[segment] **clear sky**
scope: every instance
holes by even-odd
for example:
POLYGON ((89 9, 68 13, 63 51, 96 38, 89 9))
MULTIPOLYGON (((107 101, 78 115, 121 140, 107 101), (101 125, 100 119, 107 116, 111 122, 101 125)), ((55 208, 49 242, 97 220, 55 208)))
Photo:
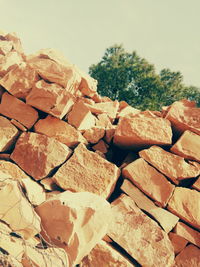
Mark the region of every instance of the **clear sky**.
POLYGON ((116 43, 120 44, 123 43, 127 51, 136 50, 140 56, 144 57, 151 63, 155 64, 157 70, 167 67, 174 71, 178 70, 182 72, 186 84, 200 86, 200 0, 0 0, 0 29, 7 32, 16 32, 21 39, 26 53, 32 53, 42 48, 54 48, 60 51, 73 63, 77 65, 83 70, 88 71, 88 67, 93 63, 97 63, 103 55, 106 48, 116 43))

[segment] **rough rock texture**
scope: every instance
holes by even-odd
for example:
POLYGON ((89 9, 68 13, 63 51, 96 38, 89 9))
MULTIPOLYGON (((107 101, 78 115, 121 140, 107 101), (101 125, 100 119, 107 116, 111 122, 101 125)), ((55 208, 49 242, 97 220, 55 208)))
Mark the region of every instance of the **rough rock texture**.
POLYGON ((143 150, 139 152, 140 157, 144 159, 173 181, 173 182, 177 184, 179 179, 180 180, 198 176, 200 173, 200 164, 191 162, 190 164, 185 161, 184 158, 181 157, 168 152, 161 148, 157 146, 153 146, 148 149, 143 150))
POLYGON ((175 214, 180 218, 188 223, 193 226, 200 229, 200 192, 186 188, 178 187, 175 188, 173 195, 168 203, 168 209, 175 214))
POLYGON ((0 43, 0 54, 5 56, 5 55, 11 51, 12 49, 12 42, 10 41, 2 40, 0 43))
POLYGON ((96 93, 97 89, 97 80, 94 79, 87 74, 83 72, 76 68, 76 69, 81 77, 81 81, 79 85, 79 88, 78 88, 82 93, 84 95, 92 97, 96 93))
POLYGON ((11 51, 4 56, 5 57, 0 57, 0 77, 2 77, 12 69, 16 67, 21 63, 23 62, 23 59, 21 55, 16 51, 11 51))
POLYGON ((78 129, 79 130, 86 130, 91 128, 95 126, 96 120, 96 119, 92 114, 88 108, 84 103, 83 101, 80 101, 76 102, 68 116, 68 123, 72 125, 78 129))
POLYGON ((149 145, 156 144, 160 145, 171 144, 172 132, 170 122, 164 118, 160 118, 154 115, 150 112, 142 112, 135 115, 131 115, 121 118, 116 129, 114 137, 114 143, 119 146, 125 148, 136 148, 143 147, 149 145), (159 132, 158 130, 159 127, 159 132))
POLYGON ((15 164, 8 161, 0 160, 0 167, 1 173, 3 173, 8 177, 12 177, 12 179, 17 180, 19 180, 20 182, 21 179, 28 178, 27 174, 26 174, 15 164))
POLYGON ((83 135, 86 139, 89 142, 93 144, 97 143, 99 140, 103 138, 105 133, 105 129, 102 127, 94 126, 96 127, 93 127, 85 131, 83 135))
POLYGON ((187 266, 195 267, 199 267, 200 259, 200 249, 199 249, 195 246, 191 244, 188 246, 179 254, 177 256, 175 259, 175 266, 178 267, 189 267, 187 266))
POLYGON ((4 93, 2 97, 1 103, 0 106, 0 114, 2 114, 12 119, 14 119, 18 121, 26 127, 29 128, 31 128, 34 124, 38 118, 38 114, 36 110, 31 107, 13 96, 9 95, 8 93, 4 93))
POLYGON ((143 266, 148 266, 171 267, 174 259, 174 255, 173 248, 169 239, 166 233, 152 220, 146 215, 136 206, 134 201, 126 195, 122 195, 112 203, 112 214, 113 218, 109 226, 108 235, 116 242, 122 247, 134 258, 143 266))
POLYGON ((97 154, 88 150, 83 144, 79 144, 71 158, 64 164, 58 170, 54 177, 55 182, 62 188, 65 190, 71 190, 77 192, 82 191, 86 191, 98 194, 105 198, 108 198, 113 190, 120 173, 118 167, 104 159, 97 154))
POLYGON ((0 152, 3 152, 9 149, 15 142, 19 133, 18 129, 7 119, 4 117, 0 116, 0 152))
POLYGON ((178 223, 175 228, 175 233, 189 241, 191 243, 192 243, 197 246, 200 247, 200 232, 197 231, 192 228, 181 222, 178 222, 178 223))
POLYGON ((128 178, 129 179, 146 194, 157 202, 160 206, 165 207, 168 202, 172 194, 174 189, 174 185, 173 185, 169 182, 167 180, 164 176, 155 169, 152 167, 141 158, 134 161, 128 165, 122 170, 122 174, 124 178, 128 178))
POLYGON ((28 132, 30 133, 22 133, 16 144, 14 151, 11 155, 11 159, 15 162, 27 173, 35 179, 39 180, 46 177, 56 167, 62 164, 71 154, 71 150, 65 145, 52 138, 47 137, 44 135, 28 132), (29 159, 27 162, 27 155, 28 154, 29 159))
POLYGON ((60 142, 65 144, 70 147, 73 147, 78 144, 82 142, 82 143, 86 143, 86 141, 83 137, 80 132, 66 122, 64 121, 49 115, 44 119, 39 120, 35 125, 34 128, 35 132, 43 134, 49 137, 53 137, 60 142))
POLYGON ((89 255, 85 257, 82 261, 80 265, 80 267, 92 267, 96 266, 117 267, 130 267, 134 265, 132 264, 119 253, 104 241, 100 241, 92 250, 89 255))
POLYGON ((14 68, 5 75, 0 81, 0 85, 4 87, 8 92, 16 97, 25 99, 25 98, 28 94, 33 86, 33 85, 39 78, 34 70, 29 65, 24 62, 18 66, 14 68))
POLYGON ((106 153, 108 152, 108 145, 102 140, 99 141, 99 142, 92 147, 95 151, 100 151, 100 152, 105 154, 106 153))
POLYGON ((118 113, 117 118, 121 118, 131 114, 133 115, 137 114, 141 112, 141 110, 136 109, 130 106, 127 106, 124 108, 118 113))
POLYGON ((176 154, 181 156, 187 159, 195 160, 199 162, 200 162, 200 136, 188 130, 187 129, 173 146, 172 145, 171 151, 176 154))
POLYGON ((100 197, 94 194, 88 192, 74 193, 68 191, 60 194, 48 200, 36 208, 36 211, 41 218, 41 221, 43 229, 42 234, 45 239, 59 247, 65 248, 69 258, 70 266, 77 264, 79 264, 83 257, 87 255, 106 233, 109 222, 109 218, 111 210, 108 202, 100 197), (54 226, 56 222, 57 227, 54 226))
POLYGON ((153 217, 161 226, 167 233, 171 231, 177 223, 179 219, 178 217, 164 209, 161 208, 155 205, 153 201, 152 201, 147 197, 136 187, 129 181, 125 179, 121 187, 122 191, 124 191, 127 195, 131 197, 139 208, 145 211, 153 217))
POLYGON ((30 204, 24 196, 21 190, 17 181, 5 180, 0 182, 0 202, 5 204, 0 206, 0 219, 8 224, 12 230, 20 234, 26 239, 30 238, 37 234, 41 231, 40 226, 40 219, 30 204), (9 198, 9 202, 7 201, 9 198))
POLYGON ((55 83, 48 83, 43 80, 39 80, 33 87, 31 91, 26 98, 26 103, 36 108, 54 116, 61 119, 69 112, 73 105, 75 100, 73 95, 69 92, 68 91, 63 89, 62 87, 55 83))
POLYGON ((180 133, 184 132, 186 130, 190 130, 195 133, 200 134, 200 109, 196 107, 195 106, 195 102, 190 101, 186 100, 181 100, 183 101, 177 101, 172 104, 169 109, 165 117, 166 118, 171 121, 173 128, 180 133))
POLYGON ((175 233, 171 232, 169 234, 169 238, 174 248, 174 251, 176 255, 182 251, 186 246, 188 242, 186 239, 182 237, 175 233))

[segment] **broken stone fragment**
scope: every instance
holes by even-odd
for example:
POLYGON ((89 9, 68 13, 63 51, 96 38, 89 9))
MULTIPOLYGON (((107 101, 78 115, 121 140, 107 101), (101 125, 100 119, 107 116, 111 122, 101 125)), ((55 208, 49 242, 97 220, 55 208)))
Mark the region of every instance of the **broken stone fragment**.
POLYGON ((38 112, 30 106, 26 104, 22 101, 13 96, 8 94, 9 93, 4 93, 2 97, 1 103, 0 106, 0 114, 1 114, 10 118, 18 121, 28 129, 32 127, 37 120, 38 118, 38 112))
POLYGON ((104 241, 100 241, 92 250, 89 255, 85 257, 82 261, 80 265, 80 267, 90 267, 97 266, 116 267, 128 267, 135 266, 132 264, 118 252, 109 245, 104 241))
POLYGON ((136 109, 130 106, 127 106, 124 108, 118 113, 117 118, 121 118, 131 114, 133 115, 137 114, 141 112, 141 110, 136 109))
POLYGON ((134 161, 128 165, 122 170, 122 174, 124 178, 128 178, 130 180, 140 189, 147 195, 156 201, 160 206, 165 207, 169 200, 172 194, 175 187, 175 186, 170 183, 164 176, 151 166, 144 160, 141 158, 134 161))
POLYGON ((200 192, 186 188, 178 187, 176 187, 172 196, 168 203, 168 209, 175 214, 180 218, 198 229, 200 229, 200 192))
POLYGON ((68 116, 68 123, 75 127, 79 130, 86 130, 91 128, 95 126, 96 121, 96 117, 92 115, 92 114, 88 108, 84 103, 83 101, 80 101, 76 102, 68 116))
POLYGON ((194 188, 199 191, 200 191, 200 177, 198 177, 198 178, 192 186, 194 188))
POLYGON ((40 80, 34 85, 31 91, 26 98, 26 103, 36 108, 54 116, 61 119, 69 112, 73 105, 75 100, 74 96, 66 90, 64 89, 60 86, 54 83, 48 83, 43 80, 40 80))
POLYGON ((115 134, 115 131, 117 127, 116 125, 112 125, 111 127, 106 129, 106 133, 105 134, 104 139, 108 144, 111 143, 112 140, 115 134))
POLYGON ((189 130, 198 134, 200 134, 200 108, 195 107, 195 102, 193 102, 185 99, 183 100, 174 102, 169 109, 167 113, 165 118, 166 118, 171 121, 173 127, 178 133, 182 133, 186 130, 189 130))
POLYGON ((5 35, 5 39, 8 41, 11 41, 13 46, 13 50, 17 51, 19 54, 23 54, 24 51, 23 50, 20 38, 18 37, 16 33, 12 32, 13 33, 8 33, 5 35))
POLYGON ((15 142, 19 134, 19 132, 17 128, 7 119, 4 117, 0 116, 0 152, 3 152, 9 149, 15 142))
POLYGON ((186 239, 182 237, 175 233, 171 232, 169 234, 169 239, 170 239, 172 244, 174 248, 174 251, 175 255, 176 255, 182 251, 186 246, 188 242, 186 239))
POLYGON ((143 266, 148 266, 171 267, 174 259, 174 253, 172 245, 169 239, 167 234, 151 219, 146 215, 138 208, 133 200, 129 197, 125 195, 122 195, 112 203, 112 220, 110 224, 109 223, 108 236, 111 238, 123 248, 135 259, 143 266))
POLYGON ((23 62, 23 58, 22 57, 19 53, 15 51, 12 51, 8 53, 5 56, 1 57, 0 58, 0 77, 2 77, 8 72, 12 69, 19 65, 19 64, 23 62))
POLYGON ((80 263, 83 257, 89 254, 90 252, 106 233, 110 219, 110 204, 105 200, 99 196, 88 192, 74 193, 68 191, 63 193, 59 194, 43 203, 35 209, 36 211, 41 218, 42 228, 43 229, 42 234, 43 238, 55 246, 64 248, 69 258, 69 266, 74 266, 80 263))
POLYGON ((158 117, 148 111, 144 112, 141 112, 135 115, 131 115, 121 118, 116 129, 114 137, 114 143, 120 147, 129 149, 134 148, 139 148, 155 144, 160 145, 164 145, 171 144, 172 134, 171 126, 169 121, 163 118, 158 117))
POLYGON ((41 231, 40 226, 40 218, 35 212, 31 205, 28 201, 24 196, 17 181, 13 181, 9 179, 0 182, 0 201, 5 204, 0 206, 0 219, 8 224, 12 230, 21 235, 26 239, 33 237, 41 231))
POLYGON ((89 151, 83 144, 79 144, 77 148, 75 149, 73 154, 69 160, 61 166, 54 176, 54 179, 58 186, 59 186, 65 190, 71 190, 76 192, 85 191, 91 192, 101 196, 107 199, 113 191, 117 180, 120 174, 119 168, 113 164, 104 159, 96 153, 89 151))
POLYGON ((35 132, 43 134, 49 137, 53 137, 60 142, 70 147, 73 147, 78 144, 82 142, 83 143, 87 143, 87 142, 80 132, 76 130, 76 129, 66 122, 59 119, 51 116, 50 115, 43 119, 39 120, 34 126, 35 132))
POLYGON ((18 98, 20 98, 25 99, 25 98, 28 94, 33 86, 33 85, 39 78, 36 73, 35 70, 30 67, 27 63, 24 62, 14 68, 5 75, 0 81, 0 85, 4 87, 9 93, 18 98))
POLYGON ((187 267, 189 266, 194 267, 198 267, 200 262, 200 249, 199 249, 195 246, 191 244, 184 249, 176 256, 175 261, 176 267, 187 267))
POLYGON ((17 180, 19 180, 20 182, 21 179, 28 178, 27 174, 24 173, 17 165, 13 163, 8 161, 0 160, 0 171, 9 177, 12 177, 12 179, 17 180))
POLYGON ((45 189, 45 190, 52 191, 57 190, 58 188, 58 187, 53 178, 52 177, 50 178, 45 178, 41 180, 40 179, 40 184, 42 184, 45 189))
POLYGON ((104 154, 106 154, 108 151, 108 145, 102 140, 99 141, 99 142, 92 147, 95 151, 99 151, 103 153, 104 154))
POLYGON ((145 211, 153 217, 161 226, 165 231, 167 233, 169 233, 174 227, 177 223, 179 219, 178 217, 166 210, 156 206, 153 201, 152 201, 147 197, 136 187, 132 184, 129 180, 125 179, 121 187, 122 191, 123 191, 133 199, 137 206, 141 209, 145 211))
POLYGON ((20 137, 17 142, 14 150, 11 155, 11 159, 15 162, 27 173, 35 179, 39 180, 46 177, 53 171, 55 167, 57 167, 63 163, 71 154, 71 150, 65 145, 61 143, 53 138, 50 138, 40 134, 29 132, 28 133, 24 132, 20 137), (29 159, 27 161, 27 154, 29 159))
POLYGON ((99 114, 97 117, 98 119, 96 123, 96 126, 102 127, 106 129, 108 128, 108 129, 113 126, 107 114, 103 113, 104 114, 99 114))
POLYGON ((97 80, 94 79, 87 74, 82 71, 76 67, 76 69, 81 77, 81 81, 79 85, 79 88, 78 88, 82 93, 82 94, 90 97, 94 96, 95 92, 96 94, 97 88, 97 80))
POLYGON ((171 180, 175 183, 178 184, 179 180, 195 177, 199 175, 200 173, 200 164, 194 162, 188 163, 181 157, 168 152, 161 148, 157 146, 153 146, 148 149, 143 150, 139 152, 140 157, 144 159, 165 175, 171 180))
POLYGON ((192 228, 181 222, 178 222, 178 223, 175 228, 175 233, 189 241, 191 243, 192 243, 197 246, 200 247, 200 232, 197 231, 192 228))
POLYGON ((88 142, 93 144, 97 143, 100 139, 102 139, 105 133, 105 129, 102 127, 94 126, 96 127, 93 127, 89 129, 86 130, 83 135, 88 142))
POLYGON ((7 54, 12 50, 12 42, 11 41, 1 40, 0 43, 0 54, 5 56, 7 54))
POLYGON ((200 136, 188 130, 186 130, 178 140, 172 147, 171 150, 172 152, 185 158, 188 159, 194 160, 200 162, 200 136))

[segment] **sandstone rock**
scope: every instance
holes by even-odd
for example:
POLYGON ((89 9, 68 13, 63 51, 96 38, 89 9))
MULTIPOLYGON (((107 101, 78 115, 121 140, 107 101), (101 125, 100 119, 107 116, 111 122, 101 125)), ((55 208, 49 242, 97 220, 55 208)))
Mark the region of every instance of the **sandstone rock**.
POLYGON ((94 96, 95 92, 96 94, 97 88, 97 80, 94 79, 85 73, 81 71, 78 68, 78 72, 81 77, 81 81, 79 86, 79 90, 83 93, 82 94, 90 97, 94 96))
POLYGON ((75 67, 70 64, 66 64, 62 62, 61 61, 54 58, 52 60, 52 56, 42 55, 42 54, 38 56, 33 56, 28 58, 28 62, 36 71, 43 79, 53 83, 55 83, 65 88, 66 88, 67 91, 72 93, 72 94, 78 90, 79 85, 81 81, 81 77, 80 76, 76 70, 75 67))
POLYGON ((20 100, 15 97, 8 94, 9 93, 4 93, 2 97, 2 100, 0 106, 0 114, 2 114, 12 119, 14 119, 18 121, 23 125, 28 128, 28 129, 32 127, 37 120, 38 118, 38 112, 34 109, 20 100))
POLYGON ((10 177, 15 180, 19 180, 29 178, 17 165, 8 161, 0 160, 0 171, 9 177, 10 177))
POLYGON ((108 198, 114 189, 115 185, 120 173, 118 167, 104 159, 100 156, 95 153, 88 150, 83 144, 79 144, 77 148, 74 151, 74 153, 70 159, 60 167, 54 177, 55 180, 58 185, 65 190, 70 190, 78 192, 81 191, 86 191, 94 193, 100 195, 105 198, 108 198))
POLYGON ((125 195, 121 195, 119 198, 112 203, 112 215, 113 219, 109 225, 108 235, 117 243, 123 248, 135 259, 143 266, 156 266, 171 267, 174 259, 174 253, 173 248, 169 239, 166 233, 151 219, 146 215, 137 207, 132 199, 125 195))
POLYGON ((0 57, 0 77, 2 77, 8 72, 12 69, 16 67, 18 65, 23 62, 23 59, 21 55, 15 51, 12 51, 8 53, 3 57, 0 57))
POLYGON ((103 127, 99 127, 95 126, 96 127, 93 127, 89 129, 86 130, 83 135, 89 143, 95 144, 96 143, 101 139, 102 139, 105 133, 105 129, 103 127))
POLYGON ((115 117, 116 119, 117 111, 119 106, 119 102, 117 101, 112 101, 107 102, 96 103, 93 105, 87 105, 87 106, 91 112, 98 115, 103 113, 107 114, 111 121, 114 121, 115 117))
POLYGON ((197 231, 192 228, 181 222, 178 222, 178 223, 175 228, 175 233, 189 241, 191 243, 192 243, 197 246, 200 247, 200 232, 197 231))
POLYGON ((10 255, 0 254, 0 267, 23 267, 23 265, 13 257, 10 255))
POLYGON ((128 153, 124 159, 120 167, 121 169, 126 167, 127 165, 131 163, 137 159, 138 159, 138 154, 136 152, 132 152, 132 151, 128 153))
POLYGON ((198 179, 196 181, 192 186, 194 188, 199 191, 200 191, 200 177, 198 177, 198 179))
POLYGON ((182 133, 186 130, 190 130, 195 133, 200 134, 200 108, 195 107, 195 103, 191 101, 185 100, 181 100, 183 101, 177 101, 172 104, 167 113, 165 118, 166 118, 171 121, 173 127, 177 132, 182 133))
POLYGON ((0 54, 5 56, 7 54, 12 50, 12 42, 10 41, 2 40, 4 41, 0 41, 0 54))
POLYGON ((167 233, 171 231, 177 223, 179 219, 178 217, 171 213, 166 210, 156 206, 153 201, 152 201, 147 197, 136 187, 129 181, 125 179, 121 187, 122 191, 123 191, 133 199, 137 206, 141 209, 145 211, 152 216, 161 226, 167 233))
POLYGON ((1 86, 3 86, 8 92, 16 97, 24 99, 28 94, 33 86, 33 85, 39 78, 36 73, 35 70, 30 67, 27 63, 24 62, 14 68, 5 75, 0 81, 1 86))
POLYGON ((187 159, 195 160, 199 162, 200 162, 200 136, 190 131, 186 130, 175 144, 172 146, 171 151, 176 154, 181 156, 187 159))
POLYGON ((117 126, 116 125, 112 125, 112 127, 106 129, 106 133, 105 134, 104 139, 108 144, 111 143, 112 140, 115 134, 115 133, 117 126))
POLYGON ((49 191, 53 191, 58 189, 58 187, 55 182, 54 178, 50 177, 52 178, 45 178, 40 181, 40 185, 41 183, 45 189, 49 191))
POLYGON ((5 39, 8 41, 11 41, 12 42, 13 50, 17 51, 19 54, 23 54, 23 50, 21 42, 19 38, 16 33, 12 32, 14 33, 9 33, 5 35, 5 39))
POLYGON ((172 244, 174 248, 174 252, 176 255, 182 251, 186 246, 188 242, 186 239, 176 234, 177 233, 170 232, 169 235, 169 239, 170 239, 172 244))
POLYGON ((168 209, 178 216, 180 218, 188 223, 193 226, 200 229, 200 211, 199 213, 200 207, 200 193, 195 190, 187 189, 189 188, 176 187, 172 196, 168 203, 168 209))
POLYGON ((143 150, 139 152, 140 157, 144 159, 165 175, 171 180, 175 183, 178 184, 179 180, 195 177, 199 175, 200 173, 200 164, 191 162, 190 164, 185 161, 184 158, 181 157, 168 152, 161 148, 157 146, 153 146, 148 149, 143 150))
POLYGON ((156 201, 160 206, 165 207, 168 202, 172 194, 174 189, 174 185, 173 185, 169 182, 167 180, 164 176, 155 169, 152 167, 141 158, 140 158, 126 166, 122 171, 122 174, 124 178, 128 178, 147 195, 156 201))
POLYGON ((71 154, 71 150, 65 145, 52 138, 47 137, 44 135, 28 132, 30 133, 22 133, 16 144, 14 151, 11 155, 11 159, 15 162, 27 173, 35 179, 39 180, 46 177, 56 167, 62 164, 71 154), (28 154, 28 160, 26 159, 28 154))
POLYGON ((190 245, 185 248, 185 249, 181 251, 181 253, 177 255, 175 259, 176 267, 189 267, 187 266, 195 267, 199 267, 200 259, 200 249, 199 249, 195 246, 191 244, 190 245))
POLYGON ((89 255, 85 257, 82 261, 80 265, 80 267, 89 267, 98 266, 117 267, 129 267, 133 266, 131 263, 118 252, 105 242, 104 241, 100 241, 92 250, 89 255))
POLYGON ((43 80, 39 80, 33 87, 26 99, 26 103, 36 108, 54 116, 61 119, 69 112, 73 105, 75 100, 74 96, 66 90, 64 89, 60 86, 54 83, 48 83, 43 80))
POLYGON ((21 180, 20 183, 25 190, 25 193, 27 197, 31 204, 36 206, 39 205, 46 200, 46 196, 44 190, 41 185, 40 185, 36 182, 32 180, 28 177, 21 180))
POLYGON ((51 243, 59 247, 64 248, 68 255, 70 261, 69 266, 74 266, 80 263, 83 257, 87 255, 106 233, 109 222, 110 212, 111 212, 109 203, 100 197, 94 194, 88 192, 74 193, 67 191, 52 198, 42 204, 35 209, 41 218, 42 226, 44 230, 42 233, 43 237, 51 243))
POLYGON ((69 266, 69 262, 68 257, 66 253, 63 249, 59 248, 52 248, 42 249, 38 249, 28 246, 26 246, 22 261, 23 267, 41 267, 45 266, 52 267, 67 267, 69 266))
POLYGON ((131 115, 121 118, 116 129, 114 137, 114 143, 120 147, 129 149, 134 148, 140 148, 145 146, 150 145, 156 144, 161 145, 171 144, 172 134, 170 123, 168 120, 158 117, 149 112, 142 112, 135 115, 131 115))
POLYGON ((32 237, 40 232, 40 219, 37 215, 28 201, 23 195, 20 189, 19 185, 17 181, 6 180, 6 181, 0 183, 0 201, 5 204, 0 206, 0 219, 8 224, 12 230, 20 234, 26 239, 32 237))
POLYGON ((60 142, 65 144, 70 147, 73 147, 78 144, 82 142, 83 143, 87 143, 79 131, 78 131, 73 127, 64 121, 61 120, 57 118, 50 116, 48 116, 44 119, 42 119, 37 122, 34 127, 35 131, 35 132, 43 134, 49 137, 53 137, 60 142))
POLYGON ((68 116, 68 123, 72 125, 78 129, 79 130, 86 130, 91 128, 95 126, 96 119, 92 114, 88 108, 84 103, 83 101, 79 101, 77 102, 76 102, 68 116))
POLYGON ((125 101, 124 102, 123 100, 119 102, 119 107, 118 112, 119 112, 128 106, 130 105, 125 101))
POLYGON ((12 120, 10 122, 19 129, 19 130, 23 132, 27 131, 27 128, 20 123, 14 119, 10 119, 12 120))
POLYGON ((3 152, 7 150, 13 145, 17 138, 19 134, 19 132, 17 128, 13 125, 12 124, 9 120, 4 117, 0 116, 0 152, 3 152))
POLYGON ((99 114, 97 117, 98 119, 96 123, 97 126, 105 128, 105 129, 108 128, 108 129, 112 127, 113 126, 107 114, 103 113, 104 114, 99 114))
POLYGON ((118 113, 117 118, 121 118, 131 114, 135 115, 136 114, 140 113, 142 111, 137 109, 136 109, 130 106, 127 106, 124 108, 118 113))
POLYGON ((108 151, 108 145, 102 140, 99 141, 99 142, 92 147, 95 151, 99 151, 103 153, 104 154, 106 154, 108 151))

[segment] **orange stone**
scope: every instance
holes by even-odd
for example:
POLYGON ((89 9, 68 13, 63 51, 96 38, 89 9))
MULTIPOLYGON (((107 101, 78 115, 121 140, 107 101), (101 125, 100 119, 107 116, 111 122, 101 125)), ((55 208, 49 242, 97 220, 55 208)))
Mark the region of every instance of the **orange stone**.
POLYGON ((173 127, 178 133, 182 133, 186 130, 190 130, 195 133, 200 134, 200 108, 195 107, 195 102, 190 101, 186 100, 181 100, 183 101, 177 101, 172 104, 167 113, 165 118, 166 118, 171 121, 173 127))
POLYGON ((143 266, 151 267, 156 266, 162 267, 171 266, 174 260, 174 251, 171 243, 168 237, 167 233, 161 230, 157 223, 154 221, 139 209, 131 198, 125 195, 122 195, 112 203, 112 220, 109 226, 108 232, 108 236, 121 246, 128 253, 143 266))
POLYGON ((195 246, 191 244, 181 251, 181 253, 176 256, 175 261, 176 267, 189 267, 187 266, 195 267, 199 267, 200 259, 200 249, 199 249, 195 246))
POLYGON ((182 251, 186 246, 188 242, 185 238, 182 237, 175 233, 171 232, 169 234, 169 239, 170 239, 172 244, 174 248, 174 252, 176 255, 182 251))
POLYGON ((23 132, 27 131, 27 128, 19 122, 14 119, 10 119, 12 120, 10 122, 21 131, 23 132))
POLYGON ((171 150, 172 152, 185 158, 188 159, 194 160, 200 162, 200 136, 188 130, 186 130, 178 140, 172 147, 171 150))
POLYGON ((22 171, 17 165, 13 163, 8 161, 0 160, 0 169, 1 173, 3 173, 9 177, 10 177, 14 180, 19 180, 28 178, 29 176, 22 171))
POLYGON ((137 109, 136 109, 130 106, 127 106, 124 108, 118 113, 117 118, 121 118, 131 114, 135 115, 136 114, 140 113, 142 111, 137 109))
POLYGON ((97 126, 102 127, 106 129, 107 128, 109 128, 113 126, 107 114, 103 113, 104 114, 99 114, 97 117, 98 119, 96 123, 97 126))
POLYGON ((93 144, 98 143, 98 141, 104 137, 105 133, 105 129, 102 127, 94 126, 96 127, 93 127, 89 129, 88 129, 84 132, 83 136, 88 142, 93 144))
POLYGON ((176 187, 172 196, 168 203, 168 209, 175 214, 180 218, 198 229, 200 229, 200 192, 186 188, 178 187, 176 187))
POLYGON ((37 120, 38 118, 38 112, 30 106, 26 104, 22 101, 13 96, 8 94, 9 93, 4 93, 2 97, 2 100, 0 106, 0 114, 4 114, 3 115, 15 120, 19 122, 27 128, 31 128, 37 120))
POLYGON ((78 89, 82 92, 82 94, 90 97, 94 96, 95 92, 96 94, 97 88, 97 80, 94 79, 87 74, 82 71, 79 69, 77 69, 78 72, 81 77, 81 81, 78 89))
POLYGON ((71 154, 71 150, 67 146, 52 138, 47 137, 44 135, 39 134, 30 132, 28 133, 24 132, 20 137, 17 142, 14 150, 11 155, 11 159, 15 162, 27 173, 35 179, 39 180, 47 176, 53 171, 55 167, 57 167, 63 163, 71 154), (28 154, 28 159, 26 158, 28 154))
POLYGON ((141 112, 135 115, 131 115, 121 118, 116 129, 114 137, 114 143, 119 146, 123 148, 129 149, 134 148, 139 148, 155 144, 162 145, 171 144, 172 134, 171 126, 169 121, 165 119, 156 116, 150 112, 141 112))
POLYGON ((23 58, 22 57, 19 53, 15 51, 12 51, 8 53, 5 56, 1 57, 0 58, 0 77, 2 77, 12 69, 19 65, 19 64, 23 62, 23 58))
POLYGON ((175 187, 160 173, 141 158, 134 161, 128 165, 122 170, 122 174, 124 178, 128 178, 130 180, 147 195, 156 201, 160 206, 165 207, 167 204, 172 194, 175 187))
POLYGON ((199 191, 200 191, 200 177, 198 177, 198 179, 196 181, 192 186, 194 188, 199 191))
POLYGON ((52 115, 58 118, 62 119, 71 109, 74 103, 75 99, 73 95, 67 91, 65 90, 60 86, 54 83, 48 83, 43 80, 39 80, 33 87, 26 99, 26 103, 36 108, 52 115))
POLYGON ((12 42, 11 41, 1 40, 0 43, 0 54, 5 56, 7 54, 12 50, 12 42))
POLYGON ((82 142, 83 143, 87 143, 79 131, 78 131, 73 127, 66 122, 57 118, 53 117, 49 115, 44 119, 39 120, 35 125, 34 128, 35 132, 43 134, 49 137, 53 137, 60 142, 70 147, 74 147, 76 145, 82 142))
POLYGON ((108 145, 102 140, 99 141, 99 142, 92 147, 95 151, 99 151, 105 154, 106 153, 108 152, 108 145))
POLYGON ((96 153, 89 151, 83 144, 79 144, 77 148, 75 149, 73 154, 69 160, 61 166, 54 176, 54 179, 58 186, 59 186, 65 190, 69 190, 77 192, 86 191, 94 193, 100 195, 105 198, 108 198, 113 191, 117 180, 120 174, 119 168, 113 164, 104 159, 96 153))
POLYGON ((39 78, 36 74, 36 72, 29 65, 24 62, 14 68, 5 75, 0 81, 0 85, 4 87, 9 93, 19 98, 25 99, 25 98, 28 94, 33 86, 33 85, 39 78))
POLYGON ((5 39, 8 41, 11 41, 12 42, 13 50, 17 51, 18 53, 23 54, 23 50, 22 46, 21 41, 17 35, 15 34, 17 33, 11 32, 13 33, 9 33, 5 35, 5 39))
POLYGON ((182 157, 178 156, 166 151, 163 149, 157 146, 153 146, 148 149, 143 150, 139 152, 139 155, 148 162, 165 175, 171 180, 175 183, 178 184, 179 180, 181 180, 198 176, 200 173, 200 164, 194 162, 188 163, 182 157))

